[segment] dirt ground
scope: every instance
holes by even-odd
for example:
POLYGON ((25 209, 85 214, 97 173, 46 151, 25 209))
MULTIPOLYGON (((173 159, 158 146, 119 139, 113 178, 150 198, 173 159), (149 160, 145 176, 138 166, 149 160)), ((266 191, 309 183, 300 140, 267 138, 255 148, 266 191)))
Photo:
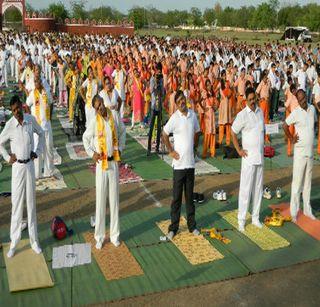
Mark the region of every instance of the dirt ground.
MULTIPOLYGON (((232 305, 243 306, 249 306, 253 305, 268 306, 272 305, 319 306, 320 300, 318 295, 320 270, 320 260, 276 270, 227 281, 218 282, 200 286, 175 290, 138 297, 112 303, 112 306, 200 306, 204 305, 215 306, 228 306, 232 305)), ((85 190, 70 190, 41 192, 37 193, 37 207, 38 223, 48 222, 56 215, 63 216, 65 220, 87 216, 94 213, 95 193, 94 188, 85 190)), ((120 215, 137 210, 155 207, 155 200, 147 194, 146 189, 164 206, 170 206, 172 187, 171 180, 156 180, 139 183, 120 185, 120 215)), ((196 177, 195 191, 203 192, 206 198, 211 198, 213 191, 223 188, 230 195, 237 195, 240 174, 217 175, 196 177)), ((264 184, 270 186, 273 190, 280 185, 284 190, 289 191, 291 182, 291 168, 286 169, 279 169, 265 172, 264 184)), ((10 213, 11 209, 10 198, 0 197, 0 225, 8 228, 10 221, 10 213)), ((320 185, 320 166, 315 166, 313 174, 313 188, 320 185)))

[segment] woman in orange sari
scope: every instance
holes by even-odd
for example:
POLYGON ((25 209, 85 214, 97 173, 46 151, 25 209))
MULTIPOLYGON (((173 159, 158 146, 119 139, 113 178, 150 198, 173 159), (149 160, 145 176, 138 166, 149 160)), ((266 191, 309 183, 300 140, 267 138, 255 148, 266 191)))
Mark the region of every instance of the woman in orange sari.
POLYGON ((213 157, 215 156, 216 133, 215 118, 215 112, 218 106, 218 102, 215 97, 212 85, 210 81, 211 80, 207 80, 205 84, 205 89, 202 95, 202 101, 201 105, 204 110, 204 123, 205 127, 204 131, 203 148, 202 158, 206 160, 208 149, 210 152, 210 156, 213 157))
POLYGON ((230 83, 226 79, 226 72, 224 69, 221 73, 220 88, 220 93, 219 116, 219 144, 221 145, 223 141, 224 136, 224 132, 226 132, 226 145, 229 146, 231 141, 231 131, 232 115, 232 111, 231 98, 232 92, 230 88, 230 83))

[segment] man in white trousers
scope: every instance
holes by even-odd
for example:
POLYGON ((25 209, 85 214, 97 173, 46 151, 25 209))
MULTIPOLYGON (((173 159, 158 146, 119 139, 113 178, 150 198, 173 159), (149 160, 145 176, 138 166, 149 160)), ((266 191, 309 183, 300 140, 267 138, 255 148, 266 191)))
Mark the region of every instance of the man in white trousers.
MULTIPOLYGON (((36 119, 38 123, 44 131, 45 140, 43 148, 43 153, 34 161, 35 167, 35 175, 37 179, 44 177, 49 177, 53 176, 54 172, 54 164, 53 143, 53 139, 50 116, 51 103, 46 90, 45 89, 42 84, 40 77, 36 77, 34 81, 34 88, 29 94, 27 98, 26 103, 31 109, 31 113, 36 119), (42 167, 44 171, 42 172, 42 167)), ((35 136, 35 145, 37 145, 38 138, 39 137, 35 136)))
POLYGON ((294 145, 293 176, 291 190, 290 210, 292 219, 295 223, 299 209, 301 192, 302 192, 303 204, 303 214, 315 220, 310 203, 311 185, 312 177, 314 142, 315 135, 314 132, 314 125, 316 118, 316 113, 313 105, 308 105, 306 93, 301 89, 296 93, 299 105, 287 118, 283 125, 284 132, 294 145), (292 135, 289 130, 289 125, 294 125, 296 134, 292 135))
POLYGON ((28 228, 31 247, 37 255, 42 252, 38 242, 36 210, 35 191, 35 173, 33 160, 38 157, 41 153, 44 141, 44 132, 37 123, 34 117, 28 114, 24 114, 22 108, 22 104, 18 96, 12 96, 10 103, 11 109, 13 116, 6 124, 0 136, 0 152, 6 161, 12 165, 12 208, 10 234, 10 238, 11 242, 9 251, 7 255, 9 258, 14 256, 17 245, 21 238, 21 230, 24 203, 26 199, 28 222, 28 228), (34 153, 34 133, 38 134, 39 140, 37 148, 34 153), (5 144, 10 140, 11 154, 6 151, 5 144))
POLYGON ((246 106, 242 111, 238 113, 233 123, 231 131, 234 145, 238 153, 242 157, 241 168, 241 173, 238 206, 238 223, 239 231, 243 232, 245 229, 246 214, 247 214, 250 201, 252 201, 252 224, 259 228, 263 227, 259 220, 259 216, 263 191, 263 176, 264 154, 263 156, 265 127, 263 114, 261 110, 257 105, 257 101, 254 88, 246 88, 246 106), (241 131, 242 137, 242 150, 240 147, 237 136, 241 131))
POLYGON ((120 233, 119 216, 119 178, 118 161, 120 161, 120 156, 116 129, 111 111, 104 106, 103 100, 99 95, 95 95, 92 101, 93 108, 97 110, 97 115, 91 119, 83 136, 83 141, 84 147, 87 153, 93 160, 96 164, 96 205, 95 232, 96 248, 101 250, 105 237, 105 219, 107 198, 109 199, 110 215, 110 240, 117 248, 120 244, 119 237, 120 233))

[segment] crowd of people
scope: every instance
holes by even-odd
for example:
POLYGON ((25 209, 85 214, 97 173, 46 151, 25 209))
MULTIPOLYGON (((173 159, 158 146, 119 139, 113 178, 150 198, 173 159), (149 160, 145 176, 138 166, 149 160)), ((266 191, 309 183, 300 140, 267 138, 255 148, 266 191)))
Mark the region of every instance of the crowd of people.
MULTIPOLYGON (((39 144, 43 137, 43 153, 32 150, 35 161, 35 179, 53 175, 53 142, 51 119, 55 108, 65 109, 76 134, 82 135, 86 151, 100 167, 96 173, 97 187, 96 238, 97 248, 101 248, 104 238, 104 218, 97 218, 104 215, 107 184, 119 180, 116 162, 120 159, 125 143, 125 128, 123 123, 129 120, 131 129, 149 128, 148 148, 147 155, 151 154, 153 139, 156 135, 156 151, 159 152, 161 136, 176 166, 175 180, 189 185, 188 200, 188 225, 191 232, 198 234, 194 217, 194 205, 190 197, 194 180, 194 160, 183 157, 170 144, 168 137, 173 134, 176 146, 190 155, 190 146, 198 145, 198 136, 202 135, 202 158, 215 157, 216 147, 233 143, 240 156, 245 158, 249 152, 241 150, 236 134, 244 133, 242 140, 243 146, 248 145, 258 130, 266 143, 271 138, 264 134, 264 124, 286 120, 287 156, 293 155, 293 146, 298 140, 295 136, 295 122, 293 113, 305 99, 307 106, 313 105, 320 113, 320 45, 311 45, 271 42, 255 46, 233 41, 221 39, 134 37, 121 36, 117 38, 94 35, 77 36, 64 33, 30 34, 10 32, 0 34, 0 65, 2 86, 8 86, 9 75, 17 83, 27 96, 25 110, 31 113, 44 132, 36 134, 34 142, 39 144), (177 135, 188 136, 198 135, 188 147, 186 139, 178 140, 177 135), (176 125, 186 127, 187 131, 179 131, 176 125), (185 114, 188 119, 185 123, 181 114, 185 114), (250 106, 255 115, 249 114, 250 106), (184 169, 189 171, 181 172, 180 166, 184 169)), ((242 201, 242 207, 246 208, 254 185, 262 186, 262 168, 252 168, 250 164, 262 166, 261 156, 249 156, 251 163, 242 165, 246 182, 248 173, 261 183, 251 182, 250 188, 243 180, 242 201)), ((119 190, 117 185, 111 185, 108 192, 116 196, 109 198, 113 218, 111 240, 115 245, 119 246, 119 227, 118 222, 119 190)), ((172 224, 169 229, 171 239, 177 231, 181 204, 182 186, 175 185, 172 224)), ((21 223, 22 212, 17 209, 17 215, 12 220, 14 231, 18 232, 17 223, 21 223)), ((239 229, 244 230, 245 209, 239 216, 239 229)), ((9 139, 6 128, 1 136, 0 146, 9 139)), ((1 147, 4 158, 13 163, 14 159, 1 147)), ((17 158, 22 164, 30 162, 29 155, 17 158)), ((260 190, 256 189, 254 202, 259 202, 260 190)), ((14 254, 15 241, 19 235, 12 237, 12 249, 14 254)), ((256 207, 255 224, 260 226, 256 207)), ((318 140, 318 152, 320 155, 320 144, 318 140)), ((35 132, 39 130, 33 122, 35 132)), ((260 134, 257 142, 262 143, 260 134)), ((21 206, 21 201, 17 201, 17 206, 21 206)), ((11 105, 18 104, 15 99, 11 105)))

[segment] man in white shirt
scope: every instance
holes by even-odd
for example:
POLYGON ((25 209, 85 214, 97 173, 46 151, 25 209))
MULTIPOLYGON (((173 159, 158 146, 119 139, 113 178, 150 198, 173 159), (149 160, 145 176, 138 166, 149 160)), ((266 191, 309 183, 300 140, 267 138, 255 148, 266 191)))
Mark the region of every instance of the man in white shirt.
POLYGON ((315 218, 312 213, 312 209, 310 204, 311 184, 312 179, 313 157, 314 133, 314 126, 316 115, 314 105, 307 105, 307 98, 305 92, 300 89, 296 95, 300 106, 294 109, 287 118, 283 125, 284 132, 294 145, 293 177, 291 191, 290 209, 292 220, 296 222, 300 204, 300 196, 302 191, 303 205, 303 214, 315 220, 315 218), (289 130, 289 125, 294 125, 296 135, 292 135, 289 130))
POLYGON ((122 66, 120 62, 121 61, 118 61, 116 67, 117 68, 113 71, 112 76, 114 79, 114 84, 116 91, 117 89, 118 94, 122 101, 120 111, 120 118, 122 119, 124 114, 124 110, 125 92, 125 81, 126 75, 122 66))
POLYGON ((35 173, 33 160, 39 156, 43 147, 44 137, 43 131, 33 116, 23 113, 22 104, 18 96, 12 96, 10 103, 11 109, 13 116, 6 124, 0 136, 0 152, 6 161, 12 165, 12 209, 10 233, 10 237, 11 243, 9 251, 7 255, 9 258, 14 256, 17 245, 21 238, 21 228, 24 203, 26 199, 28 221, 28 227, 31 247, 38 255, 42 252, 38 242, 36 210, 35 191, 35 173), (34 142, 33 135, 35 132, 39 138, 38 145, 34 153, 34 142), (5 144, 10 140, 11 154, 6 151, 5 144))
POLYGON ((307 72, 307 67, 308 67, 306 63, 304 63, 302 68, 300 69, 293 75, 296 79, 297 87, 299 89, 303 89, 301 90, 306 91, 307 84, 308 78, 307 72))
POLYGON ((270 120, 272 121, 274 117, 274 115, 277 115, 278 111, 277 105, 278 106, 279 93, 278 88, 279 88, 280 78, 277 77, 276 72, 276 66, 274 62, 273 64, 272 62, 270 70, 271 69, 269 73, 268 78, 270 80, 271 86, 270 108, 269 113, 270 120))
MULTIPOLYGON (((53 137, 50 117, 51 103, 46 91, 43 86, 40 77, 39 77, 34 80, 35 85, 34 89, 30 92, 28 97, 26 103, 31 109, 31 113, 36 119, 38 123, 44 131, 45 140, 44 144, 43 153, 34 161, 35 167, 35 175, 37 179, 44 177, 49 177, 53 176, 54 172, 54 165, 53 142, 53 137), (44 171, 42 175, 42 167, 44 171)), ((38 139, 35 135, 35 143, 37 143, 38 139)))
POLYGON ((252 224, 259 228, 262 228, 259 218, 263 189, 263 172, 264 158, 263 154, 264 142, 264 134, 265 130, 263 113, 257 105, 257 100, 254 88, 250 87, 246 89, 246 95, 247 107, 237 114, 232 126, 232 135, 234 146, 238 153, 242 158, 241 167, 241 173, 238 206, 238 225, 241 232, 245 231, 245 226, 246 216, 250 202, 252 200, 252 224), (242 137, 242 149, 240 148, 237 136, 241 131, 242 137))
POLYGON ((186 98, 181 90, 178 90, 175 96, 175 102, 178 110, 172 115, 163 130, 163 140, 169 152, 169 154, 173 159, 172 165, 174 170, 173 175, 173 200, 171 206, 171 224, 169 227, 167 237, 170 241, 175 236, 179 228, 180 217, 183 189, 185 190, 186 209, 188 230, 195 235, 199 235, 200 233, 196 227, 195 212, 195 208, 193 200, 193 194, 195 171, 195 165, 194 152, 198 145, 200 130, 199 124, 196 115, 193 110, 187 108, 186 102, 186 98), (172 132, 174 140, 174 146, 173 148, 169 140, 169 136, 172 132))
POLYGON ((119 214, 119 177, 118 162, 120 159, 116 129, 111 111, 104 106, 103 100, 98 94, 92 98, 92 106, 97 112, 96 116, 89 123, 86 130, 83 135, 83 141, 84 147, 88 155, 93 159, 96 164, 96 203, 95 232, 96 248, 101 249, 103 245, 105 237, 105 218, 107 197, 109 199, 110 215, 110 240, 117 248, 120 244, 119 237, 120 233, 119 214))

